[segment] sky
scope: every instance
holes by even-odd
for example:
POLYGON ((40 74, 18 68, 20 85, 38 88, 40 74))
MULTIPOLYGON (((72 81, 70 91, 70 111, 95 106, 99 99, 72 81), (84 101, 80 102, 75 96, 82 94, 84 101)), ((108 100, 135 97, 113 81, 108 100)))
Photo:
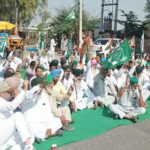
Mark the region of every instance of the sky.
MULTIPOLYGON (((136 15, 137 15, 139 19, 143 21, 145 17, 146 13, 145 14, 144 9, 146 2, 146 0, 119 0, 119 9, 121 9, 128 13, 130 11, 134 11, 136 15)), ((95 17, 100 18, 101 14, 101 1, 103 0, 83 0, 83 5, 85 10, 89 12, 90 16, 94 16, 95 17)), ((52 16, 56 15, 56 9, 54 8, 60 9, 66 7, 72 7, 74 5, 74 1, 76 0, 48 0, 48 9, 52 16)), ((118 19, 124 19, 121 17, 121 13, 119 10, 118 15, 118 19)), ((107 10, 112 10, 112 7, 106 7, 107 10)), ((105 0, 107 3, 108 1, 112 2, 112 0, 105 0)), ((121 29, 122 27, 118 25, 118 29, 121 29)), ((37 18, 33 21, 38 22, 38 20, 37 18)), ((105 11, 105 15, 107 15, 108 11, 105 11)), ((114 0, 113 0, 114 2, 116 1, 114 0)))

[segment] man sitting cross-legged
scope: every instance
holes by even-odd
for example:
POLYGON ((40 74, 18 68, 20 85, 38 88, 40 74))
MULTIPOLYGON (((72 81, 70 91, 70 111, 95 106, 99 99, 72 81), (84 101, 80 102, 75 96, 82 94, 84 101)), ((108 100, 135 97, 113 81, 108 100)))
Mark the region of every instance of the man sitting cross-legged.
POLYGON ((127 81, 126 85, 118 92, 118 98, 119 96, 118 104, 113 104, 109 105, 110 110, 117 115, 114 117, 117 118, 117 116, 121 119, 125 118, 130 120, 134 122, 135 124, 137 121, 136 116, 144 114, 146 111, 146 105, 144 101, 143 102, 142 91, 140 88, 138 84, 138 80, 136 76, 135 78, 134 76, 130 78, 130 83, 127 81))

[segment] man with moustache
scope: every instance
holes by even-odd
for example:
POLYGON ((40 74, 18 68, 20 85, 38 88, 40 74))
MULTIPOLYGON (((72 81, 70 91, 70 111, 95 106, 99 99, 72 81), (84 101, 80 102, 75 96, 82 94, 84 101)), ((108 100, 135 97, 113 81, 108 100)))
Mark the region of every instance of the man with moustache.
POLYGON ((92 91, 89 89, 82 77, 83 75, 83 70, 79 69, 77 69, 75 73, 75 89, 76 101, 75 101, 77 109, 81 110, 87 108, 95 108, 95 104, 94 106, 96 99, 96 98, 92 91))
POLYGON ((90 60, 91 66, 87 73, 86 79, 86 83, 87 85, 91 90, 92 92, 93 90, 93 88, 94 84, 93 86, 94 82, 94 78, 98 73, 99 71, 97 67, 97 61, 94 59, 92 59, 91 62, 90 60))

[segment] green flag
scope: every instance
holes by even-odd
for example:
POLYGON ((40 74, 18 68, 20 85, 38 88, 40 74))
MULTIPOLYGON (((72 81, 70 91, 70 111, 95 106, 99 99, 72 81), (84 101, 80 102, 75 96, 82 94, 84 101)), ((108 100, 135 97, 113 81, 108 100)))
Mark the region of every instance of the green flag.
POLYGON ((103 62, 103 64, 104 68, 109 69, 114 68, 119 65, 121 65, 127 62, 132 58, 131 49, 129 46, 128 41, 126 40, 121 44, 120 45, 120 46, 113 50, 113 52, 108 56, 107 61, 103 62))
POLYGON ((0 53, 3 53, 4 51, 5 46, 4 42, 1 42, 0 45, 0 53))
POLYGON ((74 20, 76 17, 75 11, 73 9, 70 14, 64 19, 67 21, 74 20))

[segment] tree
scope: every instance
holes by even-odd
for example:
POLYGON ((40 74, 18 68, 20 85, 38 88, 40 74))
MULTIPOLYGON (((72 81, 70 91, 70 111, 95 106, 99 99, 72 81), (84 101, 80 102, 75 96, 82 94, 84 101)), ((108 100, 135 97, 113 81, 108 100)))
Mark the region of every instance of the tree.
POLYGON ((36 13, 36 12, 39 7, 47 4, 48 0, 1 0, 0 11, 0 20, 4 20, 9 21, 13 23, 16 23, 16 18, 18 23, 19 24, 25 24, 29 25, 30 22, 33 18, 36 13))
MULTIPOLYGON (((69 37, 73 35, 74 39, 76 42, 77 44, 79 29, 79 16, 78 11, 75 7, 73 8, 65 8, 58 10, 60 9, 56 9, 57 13, 56 17, 52 18, 52 22, 51 25, 53 28, 53 34, 57 34, 57 38, 58 38, 60 42, 60 39, 62 34, 66 34, 69 37), (70 21, 65 19, 72 11, 74 8, 76 16, 75 19, 70 20, 70 21)), ((90 17, 88 13, 84 9, 83 11, 83 32, 89 31, 93 31, 95 26, 100 20, 95 18, 90 17)))
POLYGON ((138 36, 142 36, 141 35, 143 29, 143 25, 142 21, 139 20, 136 14, 132 11, 131 11, 128 13, 126 13, 122 10, 121 9, 122 15, 124 18, 125 16, 125 20, 118 20, 118 24, 119 23, 124 26, 124 31, 126 35, 126 36, 130 36, 134 34, 135 32, 137 36, 138 33, 138 36))
POLYGON ((150 0, 147 0, 145 7, 145 9, 144 9, 147 14, 146 17, 147 20, 150 20, 150 0))
POLYGON ((143 24, 146 29, 150 29, 150 0, 147 0, 146 4, 144 9, 147 14, 145 17, 146 19, 143 24))

